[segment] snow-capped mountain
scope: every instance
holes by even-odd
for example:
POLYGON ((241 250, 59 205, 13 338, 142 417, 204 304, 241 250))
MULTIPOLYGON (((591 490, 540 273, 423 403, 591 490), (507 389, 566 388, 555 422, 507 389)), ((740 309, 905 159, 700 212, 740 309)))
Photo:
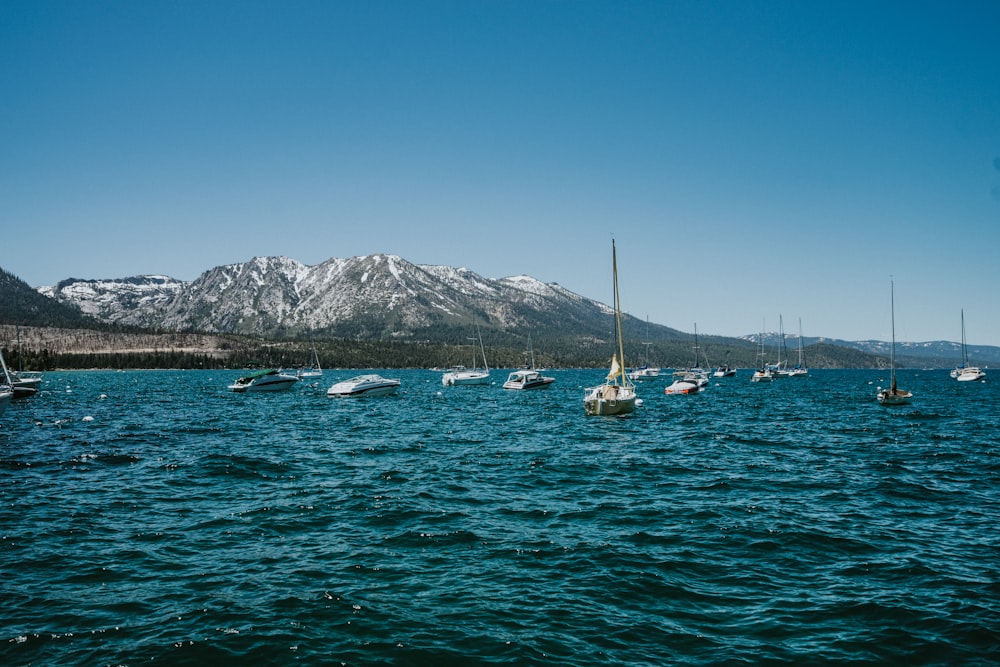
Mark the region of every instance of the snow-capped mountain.
POLYGON ((76 306, 85 314, 105 322, 135 324, 136 313, 154 311, 168 302, 188 284, 166 276, 154 275, 144 275, 130 278, 95 280, 66 279, 53 286, 40 287, 37 291, 60 302, 76 306))
POLYGON ((246 262, 215 267, 188 283, 161 276, 144 276, 113 280, 64 280, 55 286, 39 288, 42 293, 75 306, 98 319, 119 324, 179 331, 188 330, 268 336, 294 335, 311 332, 364 339, 446 337, 441 330, 446 327, 456 335, 466 335, 455 326, 477 322, 486 327, 509 330, 521 327, 574 329, 577 333, 602 337, 608 334, 610 309, 606 305, 524 275, 491 280, 464 268, 413 264, 395 255, 380 254, 342 259, 331 259, 312 267, 287 257, 259 257, 246 262))

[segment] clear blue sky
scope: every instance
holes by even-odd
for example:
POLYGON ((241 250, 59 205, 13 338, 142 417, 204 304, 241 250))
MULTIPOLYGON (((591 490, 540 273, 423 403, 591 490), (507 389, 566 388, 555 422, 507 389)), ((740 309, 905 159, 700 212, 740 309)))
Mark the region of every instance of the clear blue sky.
POLYGON ((889 279, 895 277, 898 340, 960 339, 960 308, 964 307, 969 343, 1000 345, 1000 3, 781 1, 687 2, 463 1, 459 2, 0 1, 0 266, 36 287, 68 278, 114 278, 154 272, 189 281, 213 266, 280 254, 312 265, 331 258, 390 252, 415 263, 463 266, 490 278, 525 274, 610 303, 610 237, 618 244, 623 308, 640 318, 703 334, 737 335, 776 328, 780 313, 788 331, 846 339, 889 338, 889 279))

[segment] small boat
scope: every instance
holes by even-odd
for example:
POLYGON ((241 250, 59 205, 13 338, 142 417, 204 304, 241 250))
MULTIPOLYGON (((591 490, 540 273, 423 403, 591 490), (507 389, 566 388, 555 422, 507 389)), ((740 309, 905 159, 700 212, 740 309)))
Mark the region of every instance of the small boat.
POLYGON ((697 324, 695 322, 694 327, 694 362, 692 366, 686 369, 680 369, 674 372, 673 376, 675 379, 680 378, 697 384, 699 389, 703 388, 709 384, 709 377, 710 373, 707 356, 705 357, 706 367, 699 366, 699 358, 703 355, 699 353, 700 348, 698 342, 697 324))
POLYGON ((621 314, 618 284, 616 252, 614 242, 612 239, 615 325, 617 337, 617 349, 613 354, 611 367, 604 383, 598 386, 585 389, 584 402, 585 414, 590 415, 614 416, 634 413, 637 402, 635 385, 627 376, 624 369, 623 341, 621 327, 621 314))
MULTIPOLYGON (((651 367, 648 362, 649 360, 649 346, 653 343, 649 342, 644 342, 646 349, 644 362, 643 366, 632 370, 628 374, 629 379, 636 381, 646 381, 658 379, 661 369, 658 367, 651 367)), ((648 316, 646 324, 648 339, 649 327, 648 316)))
POLYGON ((507 379, 502 386, 506 389, 521 390, 546 388, 554 382, 556 378, 544 376, 536 370, 532 369, 520 369, 509 374, 507 379))
POLYGON ((14 399, 27 398, 35 395, 39 389, 43 379, 42 372, 26 371, 9 371, 9 376, 14 399))
POLYGON ((661 368, 651 367, 646 364, 639 368, 631 370, 628 374, 629 379, 636 381, 643 381, 652 380, 658 378, 660 373, 661 368))
POLYGON ((736 375, 736 369, 735 369, 725 364, 716 368, 716 369, 713 373, 713 377, 731 377, 736 375))
POLYGON ((801 317, 799 323, 798 350, 798 362, 794 367, 788 370, 789 377, 804 377, 808 376, 808 370, 805 365, 804 356, 801 317))
POLYGON ((312 350, 313 361, 314 365, 308 367, 302 368, 297 371, 297 376, 300 378, 305 378, 322 377, 323 373, 315 346, 312 350))
POLYGON ((895 353, 894 314, 894 284, 891 280, 891 292, 892 336, 890 354, 890 361, 891 383, 890 388, 886 389, 879 387, 877 391, 877 399, 880 404, 885 405, 901 405, 909 403, 912 397, 912 392, 904 390, 898 388, 895 372, 895 353))
POLYGON ((335 383, 327 391, 327 396, 344 397, 382 396, 395 394, 400 384, 400 379, 387 379, 375 374, 365 374, 335 383))
POLYGON ((688 394, 699 393, 704 385, 701 382, 701 377, 689 371, 676 371, 673 375, 674 380, 671 385, 667 386, 664 391, 665 395, 688 394))
POLYGON ((469 338, 473 343, 473 368, 469 369, 464 366, 460 365, 453 367, 442 375, 442 384, 447 386, 466 385, 485 385, 489 383, 490 376, 489 369, 484 350, 481 334, 477 324, 476 329, 477 336, 469 338), (478 339, 479 346, 484 363, 484 368, 479 370, 476 366, 477 360, 476 358, 475 343, 478 339))
POLYGON ((288 390, 300 380, 297 376, 286 374, 274 369, 264 369, 239 378, 227 388, 233 391, 242 393, 249 392, 271 392, 288 390))
POLYGON ((950 376, 960 382, 976 381, 984 378, 986 374, 981 368, 969 365, 967 351, 964 318, 964 308, 961 312, 962 334, 961 344, 962 354, 962 358, 960 363, 956 368, 951 371, 950 376))
POLYGON ((11 401, 13 396, 12 383, 9 372, 2 354, 0 351, 0 367, 3 373, 0 377, 0 417, 4 414, 11 401))
POLYGON ((761 361, 761 365, 759 369, 754 372, 751 377, 751 382, 769 382, 773 381, 774 377, 772 370, 769 365, 764 362, 764 353, 763 330, 759 337, 759 351, 758 355, 761 361))

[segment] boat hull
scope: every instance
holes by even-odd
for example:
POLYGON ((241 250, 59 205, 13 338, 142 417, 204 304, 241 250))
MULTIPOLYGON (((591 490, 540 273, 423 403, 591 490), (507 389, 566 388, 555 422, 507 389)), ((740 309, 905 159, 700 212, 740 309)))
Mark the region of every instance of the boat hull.
POLYGON ((551 385, 556 378, 543 376, 539 373, 535 371, 516 371, 508 376, 507 381, 502 385, 504 389, 519 390, 542 389, 551 385))
POLYGON ((485 385, 489 384, 490 374, 486 372, 479 372, 468 371, 464 372, 453 372, 445 373, 442 377, 442 384, 446 386, 466 386, 485 385))
POLYGON ((878 402, 883 405, 904 405, 910 403, 912 396, 912 391, 884 389, 878 392, 877 397, 878 402))
POLYGON ((246 385, 231 385, 230 389, 235 392, 240 393, 271 392, 277 392, 289 390, 298 382, 298 378, 294 378, 289 379, 272 381, 261 383, 253 383, 246 385))
POLYGON ((299 381, 299 377, 275 372, 271 372, 258 375, 241 378, 227 388, 234 392, 239 393, 276 392, 289 390, 299 381))
POLYGON ((666 395, 685 394, 691 394, 698 393, 701 389, 697 383, 686 381, 678 381, 665 388, 664 392, 666 395))
POLYGON ((385 396, 395 394, 400 386, 400 381, 395 379, 386 379, 379 376, 368 376, 355 378, 334 384, 327 391, 327 396, 338 397, 368 397, 385 396))
POLYGON ((630 414, 634 412, 636 403, 635 393, 629 389, 624 389, 616 385, 604 385, 604 386, 588 389, 584 401, 586 415, 599 416, 614 416, 630 414))

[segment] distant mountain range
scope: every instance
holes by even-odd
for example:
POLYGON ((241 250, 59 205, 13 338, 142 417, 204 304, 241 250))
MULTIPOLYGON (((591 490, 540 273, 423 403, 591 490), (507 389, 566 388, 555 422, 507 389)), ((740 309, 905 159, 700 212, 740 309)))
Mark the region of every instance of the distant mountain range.
MULTIPOLYGON (((158 274, 103 280, 66 279, 53 286, 39 287, 34 295, 24 294, 24 283, 4 272, 0 293, 7 308, 0 308, 0 321, 26 324, 24 308, 51 307, 65 327, 67 318, 76 317, 83 323, 148 330, 236 334, 267 339, 319 338, 465 344, 473 326, 479 326, 492 344, 523 348, 528 337, 549 350, 564 348, 575 354, 605 356, 613 331, 612 310, 605 304, 576 294, 554 283, 544 283, 526 275, 491 280, 464 268, 414 264, 394 255, 380 254, 342 259, 331 259, 312 267, 286 257, 263 257, 210 269, 189 283, 158 274)), ((878 366, 889 353, 889 344, 881 341, 844 341, 821 338, 804 338, 809 362, 838 366, 878 366)), ((639 332, 656 364, 673 365, 691 357, 691 334, 626 316, 626 331, 639 332)), ((897 343, 897 356, 903 366, 953 367, 960 356, 960 344, 943 341, 928 343, 897 343)), ((757 334, 734 338, 701 336, 701 345, 711 350, 712 362, 754 366, 757 334)), ((1000 347, 970 346, 970 356, 979 365, 1000 364, 1000 347)), ((776 348, 779 336, 769 333, 764 344, 776 348)), ((790 335, 786 343, 793 356, 798 340, 790 335)), ((635 351, 644 343, 635 340, 635 351)))

